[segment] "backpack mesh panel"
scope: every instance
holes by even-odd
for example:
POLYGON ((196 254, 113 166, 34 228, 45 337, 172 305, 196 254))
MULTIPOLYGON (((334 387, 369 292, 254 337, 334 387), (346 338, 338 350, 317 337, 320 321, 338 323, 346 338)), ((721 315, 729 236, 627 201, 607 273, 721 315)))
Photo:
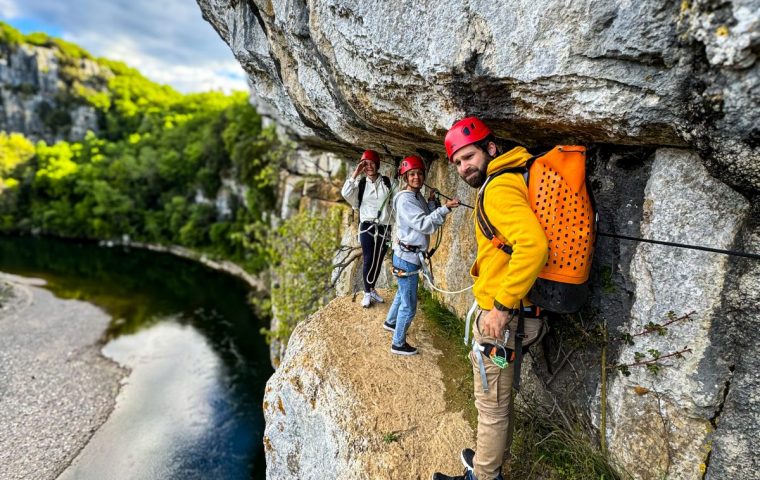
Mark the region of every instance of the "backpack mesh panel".
POLYGON ((581 284, 587 281, 589 276, 595 235, 594 214, 592 203, 585 184, 585 148, 559 146, 543 156, 537 158, 530 168, 529 195, 531 206, 547 236, 549 247, 549 255, 547 263, 538 278, 573 284, 581 284))

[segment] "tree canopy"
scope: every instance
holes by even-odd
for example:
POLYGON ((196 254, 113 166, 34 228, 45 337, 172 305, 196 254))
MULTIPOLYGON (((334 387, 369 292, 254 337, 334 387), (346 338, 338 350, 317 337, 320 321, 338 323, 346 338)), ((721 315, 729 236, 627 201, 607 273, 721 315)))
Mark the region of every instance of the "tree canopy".
POLYGON ((265 259, 249 246, 260 241, 259 233, 275 203, 276 174, 285 147, 279 143, 273 128, 263 128, 261 118, 241 91, 227 95, 220 92, 181 94, 168 86, 154 83, 123 63, 94 57, 74 44, 42 34, 24 35, 6 24, 0 23, 0 46, 13 49, 24 43, 56 49, 68 101, 61 105, 89 104, 97 111, 100 133, 89 132, 80 142, 33 143, 20 134, 0 132, 0 227, 3 231, 30 232, 80 238, 108 239, 128 237, 137 241, 178 244, 214 253, 239 262, 253 272, 265 267, 265 259), (87 76, 81 66, 83 59, 96 62, 103 68, 98 77, 87 76))

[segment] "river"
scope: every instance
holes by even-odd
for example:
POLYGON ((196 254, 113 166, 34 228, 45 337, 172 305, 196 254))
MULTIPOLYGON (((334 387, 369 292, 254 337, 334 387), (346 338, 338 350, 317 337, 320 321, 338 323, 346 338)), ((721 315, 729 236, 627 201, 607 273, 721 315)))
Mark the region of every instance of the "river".
POLYGON ((262 439, 264 426, 261 404, 266 381, 272 373, 267 346, 259 332, 266 325, 255 317, 247 299, 248 287, 242 281, 181 258, 134 249, 99 247, 93 244, 34 237, 0 237, 0 270, 20 276, 45 279, 47 288, 60 298, 82 300, 98 306, 111 316, 110 326, 102 334, 102 354, 129 370, 119 392, 113 412, 59 479, 264 479, 265 467, 262 439))

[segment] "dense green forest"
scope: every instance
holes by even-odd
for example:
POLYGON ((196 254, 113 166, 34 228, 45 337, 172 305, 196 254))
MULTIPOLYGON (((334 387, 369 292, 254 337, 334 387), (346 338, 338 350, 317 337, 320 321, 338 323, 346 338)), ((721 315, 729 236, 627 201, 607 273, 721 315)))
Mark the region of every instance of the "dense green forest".
MULTIPOLYGON (((25 43, 53 49, 58 60, 60 78, 64 85, 44 121, 56 126, 72 121, 66 112, 78 105, 91 105, 98 113, 99 135, 89 132, 82 141, 47 144, 43 141, 34 143, 19 133, 0 132, 0 230, 6 232, 35 233, 79 238, 112 239, 182 245, 236 261, 253 273, 264 268, 266 261, 260 245, 266 234, 269 213, 274 207, 277 172, 286 147, 279 143, 272 128, 263 128, 261 119, 242 91, 229 95, 216 92, 182 95, 168 86, 156 84, 123 63, 94 57, 74 44, 39 33, 24 35, 6 24, 0 24, 0 55, 25 43), (243 196, 230 196, 230 213, 221 215, 213 203, 224 177, 247 187, 243 196), (81 67, 84 60, 98 63, 102 72, 94 76, 81 67)), ((26 93, 35 94, 33 86, 26 93)))

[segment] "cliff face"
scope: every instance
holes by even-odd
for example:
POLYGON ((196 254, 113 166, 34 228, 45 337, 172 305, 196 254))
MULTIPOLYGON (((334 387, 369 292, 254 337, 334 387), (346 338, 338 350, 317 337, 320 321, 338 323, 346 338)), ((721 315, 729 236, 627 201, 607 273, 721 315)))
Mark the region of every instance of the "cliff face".
MULTIPOLYGON (((442 137, 452 121, 466 114, 480 114, 500 135, 530 146, 537 152, 549 144, 579 142, 589 145, 589 174, 600 209, 600 230, 667 241, 759 252, 760 122, 759 1, 634 2, 458 1, 402 3, 324 0, 283 2, 198 0, 204 14, 228 44, 251 77, 257 107, 277 118, 304 147, 323 149, 352 160, 360 149, 371 148, 397 156, 418 152, 430 163, 429 184, 472 205, 475 193, 455 176, 443 158, 442 137)), ((610 329, 612 363, 635 364, 638 353, 668 355, 688 348, 681 359, 674 355, 660 360, 658 373, 632 366, 629 377, 613 370, 608 384, 606 435, 613 457, 637 478, 720 478, 751 479, 759 467, 757 431, 760 426, 757 372, 760 335, 752 325, 760 312, 760 263, 733 257, 599 238, 592 277, 592 300, 582 316, 586 331, 606 321, 610 329), (651 323, 667 323, 672 313, 678 318, 694 311, 688 318, 669 324, 665 335, 637 334, 633 346, 618 341, 622 333, 639 334, 651 323)), ((538 360, 527 365, 525 394, 568 402, 588 412, 600 427, 599 346, 593 342, 563 342, 551 356, 567 360, 557 375, 549 375, 538 360)), ((441 246, 433 261, 438 287, 454 291, 471 284, 467 272, 475 254, 472 213, 460 207, 447 221, 441 246)), ((468 293, 440 298, 463 317, 473 297, 468 293)), ((273 392, 286 386, 277 375, 270 384, 273 392)), ((560 323, 554 327, 566 341, 567 325, 560 323)), ((283 458, 270 449, 269 462, 283 458)))
POLYGON ((25 44, 16 45, 0 44, 0 126, 0 130, 22 133, 33 141, 44 140, 50 144, 60 140, 77 141, 83 139, 88 129, 96 133, 99 129, 97 112, 94 107, 75 99, 70 91, 75 75, 80 84, 95 91, 104 90, 111 72, 101 67, 95 62, 85 58, 79 59, 63 58, 56 49, 25 44))
POLYGON ((274 114, 306 142, 321 144, 333 150, 388 146, 396 155, 420 149, 442 154, 441 137, 454 120, 466 114, 480 114, 502 135, 528 144, 578 141, 644 145, 694 146, 711 153, 710 162, 731 170, 732 182, 757 189, 760 184, 755 157, 758 145, 758 65, 756 61, 758 13, 758 0, 680 3, 651 1, 627 3, 528 1, 493 2, 453 0, 396 5, 381 1, 243 2, 200 0, 201 10, 234 52, 254 84, 254 100, 261 112, 274 114))

